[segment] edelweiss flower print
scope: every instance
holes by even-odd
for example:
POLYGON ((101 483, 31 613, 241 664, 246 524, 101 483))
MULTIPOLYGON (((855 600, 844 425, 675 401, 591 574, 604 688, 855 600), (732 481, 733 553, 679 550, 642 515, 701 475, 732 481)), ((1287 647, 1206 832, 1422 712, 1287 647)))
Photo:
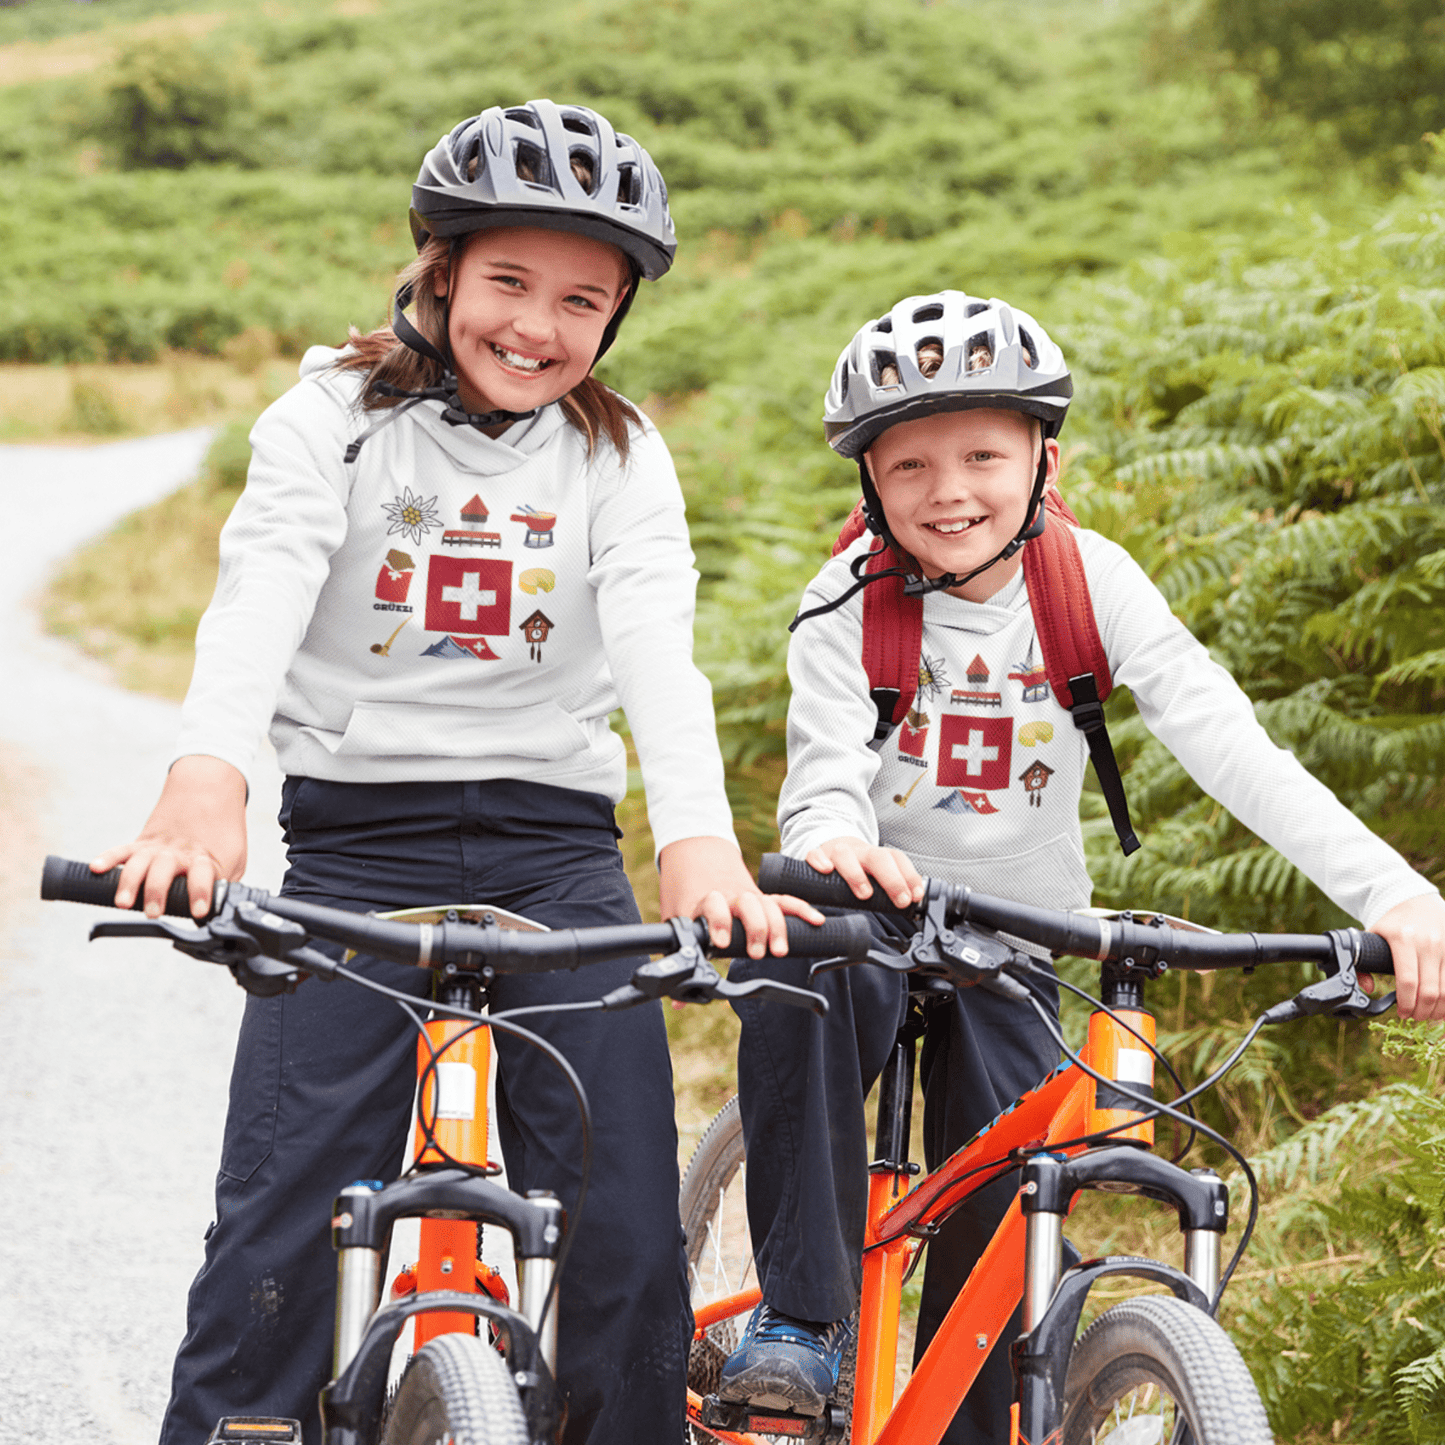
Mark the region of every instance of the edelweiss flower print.
POLYGON ((420 544, 424 535, 440 524, 441 520, 436 510, 437 496, 425 499, 413 493, 409 487, 404 489, 402 494, 391 502, 381 504, 389 521, 388 536, 401 534, 407 536, 413 544, 420 544))

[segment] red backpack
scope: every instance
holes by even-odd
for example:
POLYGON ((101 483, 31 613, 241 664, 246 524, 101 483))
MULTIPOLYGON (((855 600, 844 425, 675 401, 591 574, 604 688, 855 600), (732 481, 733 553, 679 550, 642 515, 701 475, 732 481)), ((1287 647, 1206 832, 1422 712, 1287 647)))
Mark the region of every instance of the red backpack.
MULTIPOLYGON (((1024 571, 1032 614, 1050 688, 1083 733, 1123 851, 1127 855, 1141 847, 1132 828, 1122 782, 1105 724, 1102 704, 1112 690, 1112 677, 1095 619, 1082 560, 1073 531, 1080 524, 1055 488, 1045 495, 1045 529, 1023 549, 1024 571)), ((903 577, 890 576, 867 586, 863 593, 862 659, 879 719, 874 739, 882 740, 910 711, 917 691, 922 642, 923 598, 905 595, 903 577)), ((835 556, 866 531, 861 499, 843 526, 833 550, 835 556)), ((877 546, 865 568, 866 575, 901 566, 890 546, 877 546)))

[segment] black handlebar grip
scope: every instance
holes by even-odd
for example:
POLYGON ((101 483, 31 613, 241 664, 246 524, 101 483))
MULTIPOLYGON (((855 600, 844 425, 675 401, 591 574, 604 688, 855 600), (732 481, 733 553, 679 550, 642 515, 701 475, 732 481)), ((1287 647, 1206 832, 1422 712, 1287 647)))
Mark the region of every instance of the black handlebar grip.
POLYGON ((843 909, 901 916, 903 911, 898 909, 875 882, 873 894, 866 900, 857 898, 848 884, 837 873, 821 874, 802 861, 774 853, 764 854, 758 872, 759 888, 766 893, 785 893, 819 906, 833 906, 843 909))
MULTIPOLYGON (((93 873, 88 864, 51 855, 46 858, 42 874, 40 897, 46 900, 70 901, 106 907, 115 907, 114 897, 122 869, 117 867, 102 875, 93 873)), ((173 881, 168 893, 164 911, 167 915, 192 919, 187 879, 182 875, 173 881)), ((130 911, 142 911, 144 906, 143 898, 138 896, 130 911)))
MULTIPOLYGON (((876 940, 865 919, 854 913, 827 918, 822 926, 815 926, 801 919, 791 917, 785 918, 790 956, 799 957, 840 957, 856 960, 864 959, 876 940)), ((725 949, 715 951, 734 957, 746 957, 747 941, 742 922, 734 920, 731 940, 725 949)))
POLYGON ((1360 955, 1356 965, 1357 972, 1394 976, 1395 970, 1394 962, 1388 942, 1378 934, 1366 932, 1361 935, 1360 955))

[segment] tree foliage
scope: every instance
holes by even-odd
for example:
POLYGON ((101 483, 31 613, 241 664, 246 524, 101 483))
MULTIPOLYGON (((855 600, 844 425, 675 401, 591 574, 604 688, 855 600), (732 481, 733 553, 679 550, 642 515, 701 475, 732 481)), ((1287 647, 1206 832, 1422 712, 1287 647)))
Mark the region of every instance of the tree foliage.
POLYGON ((206 52, 182 35, 135 41, 122 48, 109 71, 94 118, 84 127, 109 146, 120 169, 185 169, 196 164, 243 160, 250 157, 246 123, 252 97, 250 71, 233 53, 225 59, 206 52))
POLYGON ((1267 105, 1298 115, 1313 126, 1327 128, 1350 155, 1385 156, 1418 164, 1424 159, 1421 136, 1445 127, 1445 12, 1432 0, 1207 0, 1203 28, 1255 82, 1267 105))
MULTIPOLYGON (((1146 488, 1156 520, 1133 544, 1176 611, 1243 685, 1272 734, 1432 878, 1444 876, 1441 703, 1445 698, 1445 439, 1442 428, 1445 293, 1435 283, 1442 245, 1439 178, 1430 178, 1360 232, 1281 234, 1270 241, 1187 248, 1101 287, 1074 329, 1074 353, 1092 374, 1095 422, 1084 490, 1146 488)), ((1294 917, 1328 919, 1330 910, 1266 849, 1218 814, 1155 743, 1126 722, 1119 731, 1133 754, 1139 807, 1152 846, 1127 863, 1105 847, 1095 854, 1104 891, 1170 898, 1178 909, 1208 905, 1243 923, 1239 902, 1294 917)))
POLYGON ((1445 1440, 1445 1261, 1445 1105, 1438 1092, 1444 1052, 1435 1032, 1393 1023, 1388 1047, 1415 1060, 1415 1075, 1359 1102, 1338 1105, 1253 1162, 1266 1199, 1251 1268, 1258 1284, 1236 1290, 1229 1321, 1267 1405, 1275 1435, 1281 1439, 1347 1439, 1365 1445, 1441 1445, 1445 1440))

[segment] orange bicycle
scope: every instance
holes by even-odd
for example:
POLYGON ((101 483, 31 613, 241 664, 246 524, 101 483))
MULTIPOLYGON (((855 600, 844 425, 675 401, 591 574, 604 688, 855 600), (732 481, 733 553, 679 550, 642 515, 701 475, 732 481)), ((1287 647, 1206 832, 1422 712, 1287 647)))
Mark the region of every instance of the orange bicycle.
MULTIPOLYGON (((90 937, 160 937, 191 957, 227 966, 243 988, 262 997, 293 989, 307 976, 349 979, 417 1011, 417 1001, 348 969, 310 946, 323 939, 365 954, 433 969, 437 980, 429 1020, 417 1014, 419 1086, 414 1160, 397 1181, 342 1182, 331 1220, 338 1270, 333 1377, 320 1396, 325 1445, 542 1445, 557 1433, 555 1303, 571 1237, 561 1202, 549 1194, 517 1195, 499 1183, 487 1155, 490 1033, 500 1029, 541 1049, 568 1078, 583 1120, 584 1149, 574 1217, 582 1208, 590 1162, 590 1124, 583 1086, 560 1052, 505 1013, 481 1015, 489 981, 498 973, 573 969, 588 962, 661 954, 591 1006, 618 1010, 665 996, 689 1002, 753 996, 824 1009, 816 993, 764 981, 733 985, 720 977, 707 958, 747 953, 740 924, 726 949, 713 949, 705 922, 687 920, 554 931, 486 904, 364 916, 222 881, 206 918, 193 921, 184 877, 169 892, 165 918, 104 921, 93 926, 90 937), (519 1297, 514 1308, 499 1272, 478 1259, 479 1228, 489 1223, 508 1232, 516 1259, 519 1297), (418 1260, 398 1273, 383 1304, 383 1271, 394 1223, 419 1218, 418 1260), (408 1321, 414 1321, 414 1352, 390 1401, 387 1388, 393 1349, 408 1321)), ((872 939, 864 920, 855 915, 817 927, 788 919, 789 948, 803 957, 864 956, 872 939)), ((119 869, 98 877, 85 864, 48 857, 40 896, 112 907, 119 869)), ((227 1416, 217 1423, 210 1445, 301 1441, 299 1421, 227 1416)))
POLYGON ((1253 1174, 1230 1144, 1182 1110, 1234 1066, 1261 1027, 1315 1013, 1378 1014, 1394 997, 1370 1000, 1356 974, 1393 972, 1388 945, 1379 936, 1346 929, 1319 935, 1221 934, 1159 915, 1067 913, 1021 905, 929 879, 922 903, 900 914, 883 897, 858 901, 841 879, 771 854, 759 874, 762 887, 826 905, 891 914, 914 929, 904 954, 874 946, 869 961, 909 974, 913 1006, 880 1079, 876 1160, 870 1167, 856 1363, 844 1366, 837 1398, 820 1417, 763 1413, 711 1393, 750 1313, 759 1301, 743 1197, 744 1145, 735 1099, 718 1114, 694 1154, 681 1187, 696 1328, 690 1363, 689 1419, 694 1440, 750 1441, 773 1436, 868 1445, 932 1445, 940 1439, 1021 1299, 1024 1333, 1011 1345, 1016 1385, 1011 1432, 1013 1445, 1266 1445, 1272 1438, 1256 1389, 1236 1348, 1214 1318, 1224 1289, 1247 1245, 1258 1207, 1253 1174), (937 989, 980 985, 1033 1004, 1054 1034, 1066 1061, 935 1170, 922 1178, 908 1157, 918 1003, 937 989), (1318 963, 1327 976, 1264 1013, 1216 1074, 1167 1105, 1153 1100, 1156 1025, 1144 1005, 1144 985, 1171 965, 1206 970, 1295 961, 1318 963), (902 1286, 932 1231, 974 1191, 1013 1170, 1021 1176, 1017 1197, 896 1401, 895 1378, 902 1286), (1135 1256, 1095 1259, 1062 1269, 1063 1226, 1079 1192, 1092 1189, 1141 1195, 1174 1207, 1184 1236, 1183 1269, 1135 1256), (1035 966, 999 934, 1102 963, 1100 987, 1083 1049, 1072 1052, 1043 1007, 1016 981, 1035 966), (1150 1152, 1158 1117, 1174 1119, 1220 1143, 1242 1167, 1252 1193, 1248 1224, 1227 1268, 1221 1268, 1228 1188, 1212 1169, 1187 1170, 1150 1152), (1131 1277, 1169 1290, 1115 1304, 1076 1339, 1088 1294, 1101 1279, 1131 1277))

